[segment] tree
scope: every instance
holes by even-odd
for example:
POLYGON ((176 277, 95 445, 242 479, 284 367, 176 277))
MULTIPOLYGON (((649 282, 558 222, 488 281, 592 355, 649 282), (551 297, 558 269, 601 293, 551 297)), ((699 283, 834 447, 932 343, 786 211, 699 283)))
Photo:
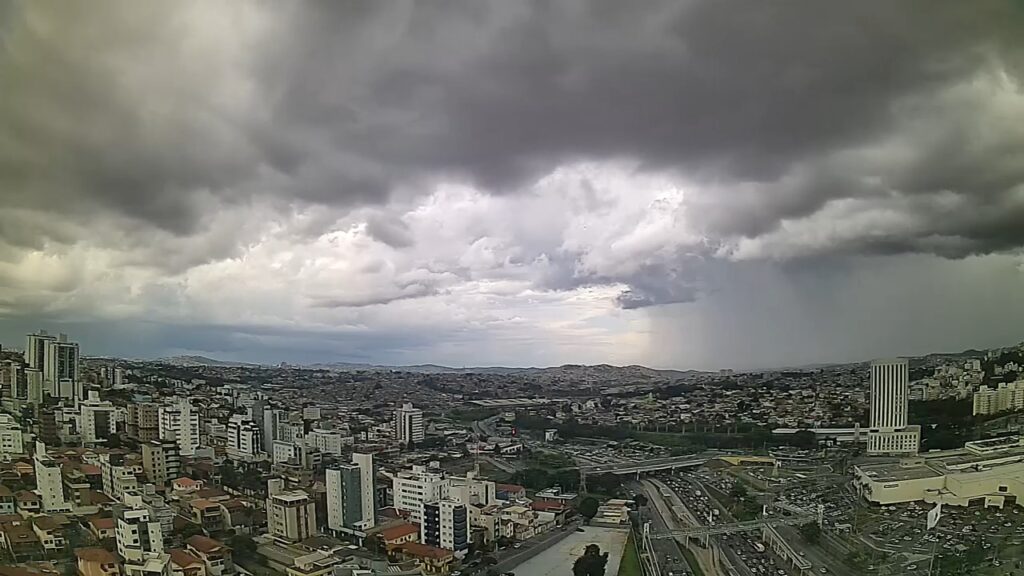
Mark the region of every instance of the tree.
POLYGON ((578 512, 589 522, 597 513, 599 505, 598 501, 592 497, 585 497, 580 503, 578 507, 578 512))
POLYGON ((188 522, 182 529, 180 533, 182 540, 186 540, 192 536, 197 535, 205 535, 203 528, 198 524, 192 522, 188 522))
POLYGON ((608 558, 608 552, 601 553, 599 546, 596 543, 587 545, 583 554, 574 562, 573 569, 573 576, 604 576, 608 558))
POLYGON ((806 541, 813 544, 819 541, 821 534, 821 530, 817 523, 810 523, 799 526, 799 532, 806 541))
POLYGON ((228 541, 228 545, 232 550, 235 557, 254 557, 256 553, 257 545, 251 536, 242 534, 231 536, 228 541))
POLYGON ((642 507, 648 505, 648 500, 647 496, 641 493, 637 493, 633 498, 634 501, 638 507, 642 507))
POLYGON ((367 536, 364 540, 364 547, 369 551, 375 553, 382 553, 384 546, 380 535, 375 533, 367 536))

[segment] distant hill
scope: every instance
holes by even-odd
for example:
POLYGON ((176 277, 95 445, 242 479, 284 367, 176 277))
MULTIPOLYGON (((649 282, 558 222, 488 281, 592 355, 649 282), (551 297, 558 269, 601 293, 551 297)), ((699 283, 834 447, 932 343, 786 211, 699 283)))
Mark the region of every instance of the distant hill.
POLYGON ((397 371, 427 374, 479 374, 502 375, 523 375, 574 378, 584 378, 603 379, 611 376, 647 379, 658 378, 678 378, 702 373, 698 371, 660 370, 637 365, 623 366, 614 366, 606 364, 592 365, 582 365, 570 364, 554 367, 526 367, 522 368, 493 366, 489 367, 464 367, 458 368, 431 364, 396 366, 335 362, 307 365, 308 368, 343 372, 348 371, 397 371))
POLYGON ((220 367, 250 367, 255 368, 261 366, 257 364, 217 360, 203 356, 191 355, 182 355, 157 359, 154 362, 183 367, 207 366, 220 367))

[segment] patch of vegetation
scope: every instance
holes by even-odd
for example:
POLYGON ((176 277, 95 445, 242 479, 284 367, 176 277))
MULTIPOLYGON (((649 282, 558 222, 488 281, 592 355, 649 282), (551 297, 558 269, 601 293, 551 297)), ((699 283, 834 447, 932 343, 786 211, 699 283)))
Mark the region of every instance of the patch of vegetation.
POLYGON ((617 576, 643 576, 643 574, 635 539, 632 532, 631 532, 627 540, 624 553, 619 565, 617 576))

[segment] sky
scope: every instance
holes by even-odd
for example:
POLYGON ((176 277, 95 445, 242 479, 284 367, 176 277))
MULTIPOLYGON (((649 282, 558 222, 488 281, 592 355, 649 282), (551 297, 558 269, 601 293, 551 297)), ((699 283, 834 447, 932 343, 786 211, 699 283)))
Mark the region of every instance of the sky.
POLYGON ((765 368, 1012 345, 1024 337, 1024 4, 1008 0, 796 1, 660 0, 281 2, 262 1, 74 2, 6 0, 0 11, 0 343, 21 348, 27 331, 68 331, 87 354, 143 358, 190 354, 261 363, 337 361, 511 366, 605 363, 681 368, 765 368))

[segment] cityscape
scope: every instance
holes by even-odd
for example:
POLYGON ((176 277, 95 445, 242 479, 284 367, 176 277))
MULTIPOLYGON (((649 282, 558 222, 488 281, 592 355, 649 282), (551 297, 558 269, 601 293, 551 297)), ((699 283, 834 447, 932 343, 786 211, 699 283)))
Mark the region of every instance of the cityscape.
POLYGON ((89 344, 41 330, 26 336, 24 348, 0 351, 0 540, 4 561, 21 575, 362 576, 377 574, 569 574, 580 559, 594 557, 607 574, 712 575, 1002 574, 1002 566, 1016 570, 1024 543, 1024 466, 1022 344, 1013 347, 780 371, 659 371, 636 367, 570 365, 546 369, 367 368, 240 364, 193 356, 144 361, 82 355, 89 344))
POLYGON ((0 0, 0 576, 1024 576, 1024 0, 0 0))

